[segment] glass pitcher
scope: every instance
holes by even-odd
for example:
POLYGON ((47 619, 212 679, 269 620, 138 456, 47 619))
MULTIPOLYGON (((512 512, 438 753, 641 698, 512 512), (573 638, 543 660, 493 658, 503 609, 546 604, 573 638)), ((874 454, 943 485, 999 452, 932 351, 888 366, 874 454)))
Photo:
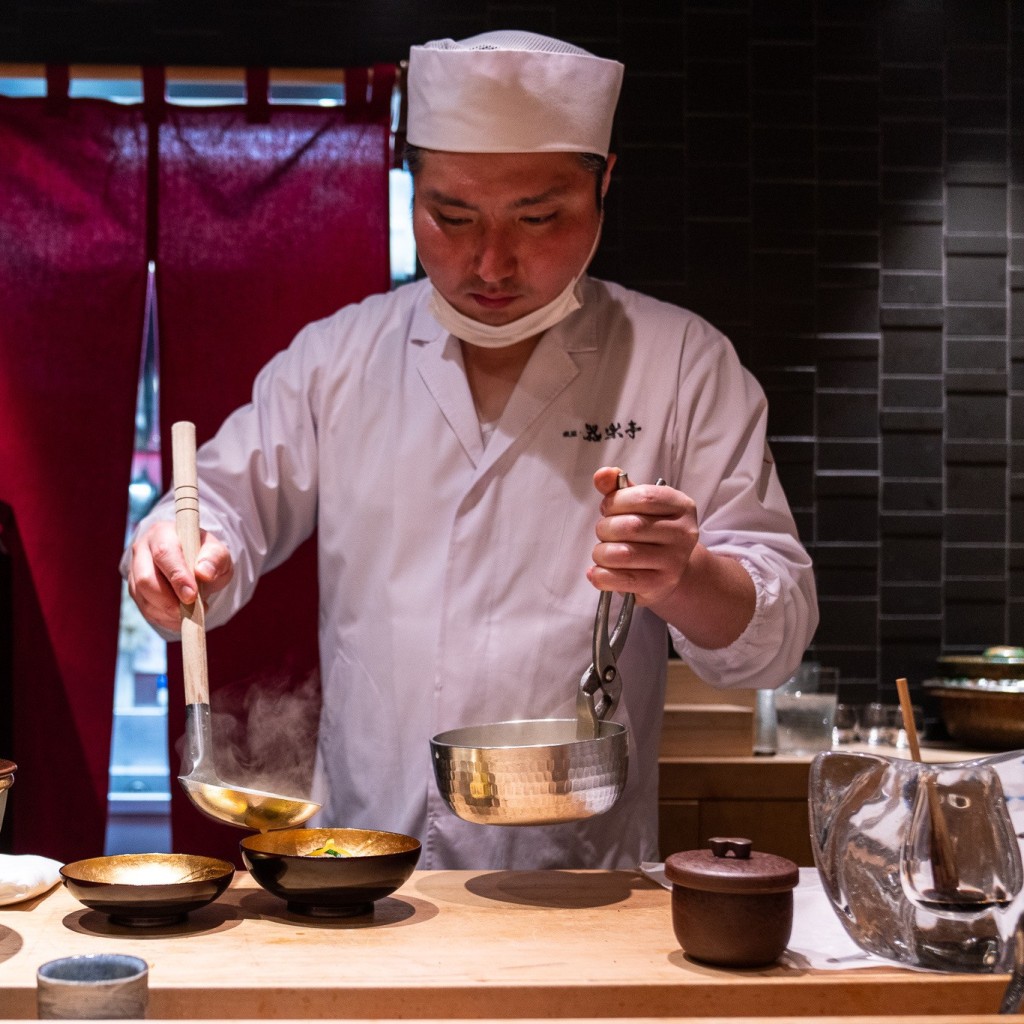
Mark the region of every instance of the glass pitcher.
POLYGON ((1012 970, 1015 926, 1024 909, 1024 873, 1019 833, 1024 832, 1024 750, 949 764, 925 764, 873 753, 829 751, 817 755, 811 766, 809 793, 812 848, 826 894, 849 935, 865 950, 900 963, 935 969, 986 973, 1012 970))

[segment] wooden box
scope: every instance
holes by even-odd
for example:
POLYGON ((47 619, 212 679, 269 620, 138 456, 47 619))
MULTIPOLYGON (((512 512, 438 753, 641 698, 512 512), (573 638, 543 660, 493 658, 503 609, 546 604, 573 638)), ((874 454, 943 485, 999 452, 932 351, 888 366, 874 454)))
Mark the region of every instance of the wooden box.
POLYGON ((666 703, 659 753, 659 757, 740 756, 751 756, 753 748, 753 709, 742 705, 720 704, 666 703))
POLYGON ((666 705, 675 704, 723 704, 743 706, 753 709, 756 705, 756 689, 748 689, 716 688, 701 680, 686 663, 677 659, 669 659, 667 664, 666 687, 666 705))

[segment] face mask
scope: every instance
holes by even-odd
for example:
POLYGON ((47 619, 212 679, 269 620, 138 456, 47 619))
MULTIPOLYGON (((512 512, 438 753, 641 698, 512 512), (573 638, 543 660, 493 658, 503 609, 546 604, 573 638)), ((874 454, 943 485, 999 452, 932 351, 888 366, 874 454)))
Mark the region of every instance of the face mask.
POLYGON ((562 292, 547 304, 518 319, 502 325, 492 326, 470 318, 456 309, 434 288, 430 302, 430 311, 437 321, 454 336, 472 345, 489 348, 501 348, 510 346, 547 330, 581 307, 582 303, 577 290, 577 286, 596 252, 601 233, 600 222, 592 247, 579 273, 570 281, 562 292))

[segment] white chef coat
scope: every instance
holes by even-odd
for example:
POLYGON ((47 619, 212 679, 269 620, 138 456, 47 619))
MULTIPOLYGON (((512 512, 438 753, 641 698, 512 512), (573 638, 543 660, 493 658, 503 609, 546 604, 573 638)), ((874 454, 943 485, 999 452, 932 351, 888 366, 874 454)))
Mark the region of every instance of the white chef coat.
MULTIPOLYGON (((576 689, 591 656, 593 619, 599 595, 587 580, 600 500, 591 478, 600 465, 620 465, 635 483, 664 478, 696 501, 702 542, 713 551, 738 556, 756 582, 756 612, 744 634, 725 650, 701 650, 673 631, 675 648, 703 679, 720 686, 775 687, 797 666, 818 622, 813 578, 765 443, 765 397, 723 336, 696 315, 615 285, 585 277, 583 307, 546 332, 531 357, 485 448, 457 342, 428 313, 429 282, 419 282, 365 300, 305 328, 256 378, 252 402, 234 412, 198 454, 203 525, 224 539, 236 563, 232 583, 210 599, 207 626, 221 624, 249 599, 261 574, 279 564, 318 527, 322 706, 313 798, 323 803, 320 825, 392 829, 421 839, 423 868, 627 867, 657 857, 657 763, 668 644, 664 622, 638 607, 620 663, 624 689, 615 717, 629 728, 630 762, 625 792, 610 811, 582 822, 550 826, 500 827, 465 823, 446 808, 435 785, 428 739, 443 729, 522 718, 574 718, 576 689)), ((172 517, 166 497, 152 516, 172 517)))

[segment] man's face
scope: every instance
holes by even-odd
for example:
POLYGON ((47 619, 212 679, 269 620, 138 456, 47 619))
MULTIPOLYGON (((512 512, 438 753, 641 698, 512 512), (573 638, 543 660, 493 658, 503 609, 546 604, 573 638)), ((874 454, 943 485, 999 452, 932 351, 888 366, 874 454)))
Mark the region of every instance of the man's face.
POLYGON ((574 153, 480 154, 425 151, 416 175, 413 223, 418 255, 429 278, 444 298, 460 312, 487 325, 499 325, 516 320, 553 300, 582 269, 598 232, 600 215, 595 202, 595 178, 574 153))

